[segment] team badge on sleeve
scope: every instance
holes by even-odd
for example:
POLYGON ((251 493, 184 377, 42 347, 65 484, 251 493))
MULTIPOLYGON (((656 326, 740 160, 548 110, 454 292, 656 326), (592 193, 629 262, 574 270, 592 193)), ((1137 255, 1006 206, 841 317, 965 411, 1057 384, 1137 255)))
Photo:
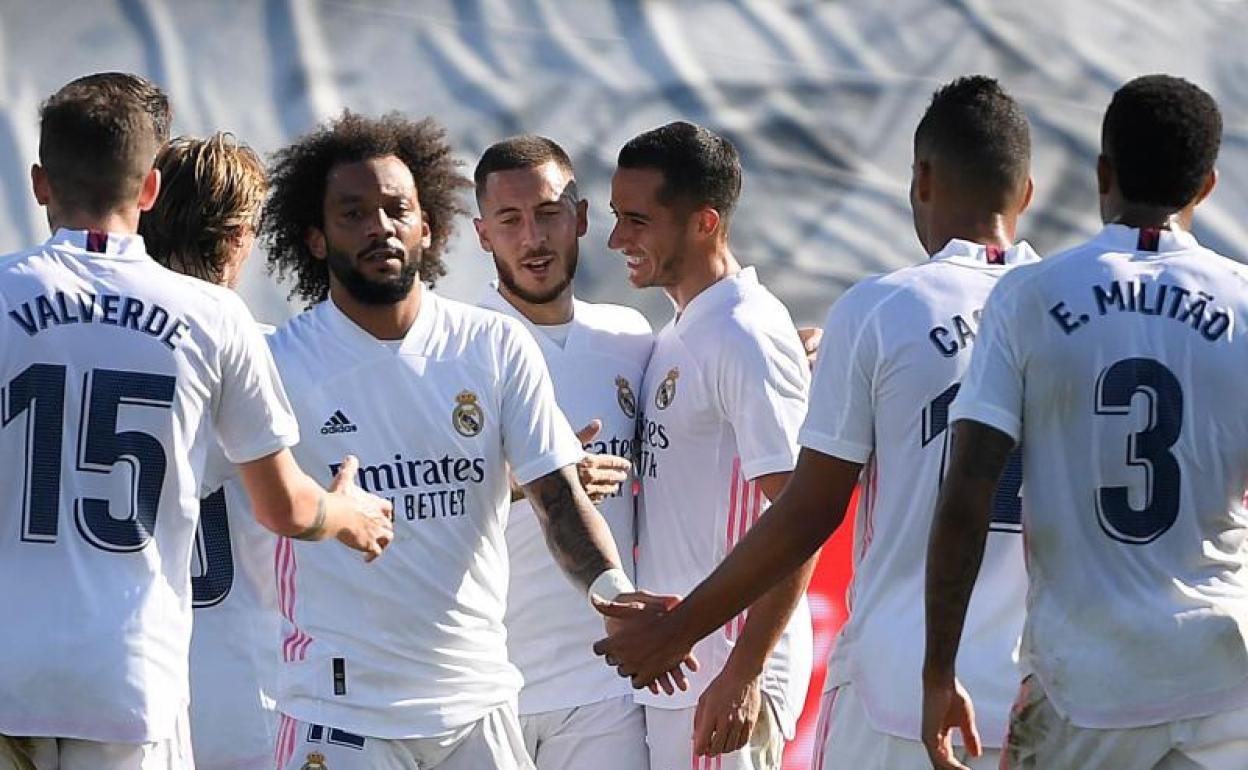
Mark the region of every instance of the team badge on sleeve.
POLYGON ((482 410, 477 403, 477 395, 470 391, 466 390, 459 393, 456 397, 457 404, 452 413, 452 424, 456 431, 462 435, 470 438, 476 436, 483 430, 485 418, 482 410))
POLYGON ((655 396, 655 404, 658 409, 663 410, 667 408, 674 400, 676 393, 676 382, 679 376, 679 371, 677 367, 673 367, 667 374, 657 390, 655 396))
POLYGON ((325 755, 315 751, 309 753, 306 758, 306 762, 302 766, 300 770, 328 770, 325 760, 325 755))
POLYGON ((636 403, 636 397, 631 388, 629 381, 624 376, 616 376, 615 381, 617 389, 617 402, 624 414, 631 419, 635 419, 637 410, 636 403))

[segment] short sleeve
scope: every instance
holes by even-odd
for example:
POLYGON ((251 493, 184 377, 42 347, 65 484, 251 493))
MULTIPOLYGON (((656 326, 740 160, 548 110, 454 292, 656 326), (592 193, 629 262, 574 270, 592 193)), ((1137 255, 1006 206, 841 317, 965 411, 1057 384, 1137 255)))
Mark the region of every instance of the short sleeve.
POLYGON ((1013 290, 1017 283, 1009 281, 1010 275, 1003 279, 994 287, 985 304, 979 331, 968 370, 964 376, 958 394, 950 408, 950 422, 962 419, 972 420, 1004 432, 1017 442, 1021 439, 1023 407, 1023 365, 1015 329, 1018 292, 1013 290))
POLYGON ((214 425, 221 449, 231 463, 240 464, 261 458, 298 442, 297 424, 263 334, 240 299, 230 293, 222 295, 223 324, 220 353, 221 385, 214 416, 214 425))
POLYGON ((564 466, 578 462, 585 454, 566 418, 555 402, 554 389, 545 362, 535 340, 511 319, 499 318, 501 325, 503 357, 501 361, 502 405, 501 428, 504 454, 519 484, 525 485, 564 466))
POLYGON ((767 474, 793 471, 797 456, 797 435, 806 411, 809 382, 809 367, 795 329, 788 329, 789 334, 782 334, 777 330, 747 331, 724 344, 717 387, 722 409, 733 429, 744 475, 750 480, 767 474))
POLYGON ((878 361, 879 339, 873 324, 876 314, 860 306, 858 294, 852 289, 836 302, 828 315, 818 353, 808 412, 799 434, 799 444, 821 453, 854 463, 866 463, 874 449, 874 381, 878 361))

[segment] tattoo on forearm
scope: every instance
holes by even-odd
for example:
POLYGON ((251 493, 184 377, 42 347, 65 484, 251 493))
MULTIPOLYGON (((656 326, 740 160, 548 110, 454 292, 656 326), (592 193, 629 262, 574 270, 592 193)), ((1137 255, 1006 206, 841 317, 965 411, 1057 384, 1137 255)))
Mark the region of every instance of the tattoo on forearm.
POLYGON ((580 486, 573 469, 565 468, 537 479, 528 486, 528 491, 540 509, 539 514, 545 522, 545 537, 552 554, 566 573, 587 589, 594 579, 604 571, 615 566, 590 529, 589 522, 596 513, 583 492, 578 499, 573 485, 580 486))
POLYGON ((313 541, 321 539, 324 534, 324 528, 327 514, 326 510, 327 502, 327 493, 322 492, 318 499, 316 512, 314 520, 311 525, 292 536, 292 539, 313 541))

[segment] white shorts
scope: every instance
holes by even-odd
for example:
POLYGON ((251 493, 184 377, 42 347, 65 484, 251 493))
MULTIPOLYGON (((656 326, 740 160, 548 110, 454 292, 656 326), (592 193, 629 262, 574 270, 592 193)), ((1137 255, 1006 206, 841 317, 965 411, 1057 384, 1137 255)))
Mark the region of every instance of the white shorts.
POLYGON ((538 770, 649 770, 645 721, 642 707, 635 703, 632 694, 578 707, 521 715, 520 720, 525 746, 538 770))
POLYGON ((125 744, 53 737, 20 738, 0 736, 0 770, 110 770, 194 770, 187 720, 185 716, 177 720, 173 737, 160 741, 141 744, 125 744))
POLYGON ((1142 770, 1244 770, 1248 765, 1248 708, 1202 717, 1140 728, 1100 729, 1076 727, 1059 715, 1035 677, 1027 677, 1022 685, 1012 713, 1001 770, 1096 770, 1102 768, 1138 768, 1142 770))
POLYGON ((361 736, 328 726, 312 724, 282 715, 279 725, 275 758, 277 770, 444 770, 535 770, 526 753, 513 705, 506 704, 496 708, 477 721, 446 735, 432 738, 390 739, 361 736))
POLYGON ((693 755, 693 722, 696 708, 678 709, 665 709, 645 706, 646 737, 651 770, 780 770, 783 760, 784 738, 768 697, 764 693, 758 721, 747 744, 737 751, 712 757, 693 755))
MULTIPOLYGON (((852 685, 846 684, 824 693, 815 735, 815 751, 810 770, 930 770, 931 763, 925 748, 921 742, 878 731, 872 727, 864 707, 852 685)), ((971 758, 965 749, 958 748, 956 758, 974 770, 997 770, 1001 750, 985 748, 980 758, 971 758)))

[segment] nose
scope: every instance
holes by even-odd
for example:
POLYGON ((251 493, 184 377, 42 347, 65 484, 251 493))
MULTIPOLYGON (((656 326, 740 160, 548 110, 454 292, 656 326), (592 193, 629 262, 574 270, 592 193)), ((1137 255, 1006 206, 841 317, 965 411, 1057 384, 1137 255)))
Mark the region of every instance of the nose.
POLYGON ((388 216, 383 208, 378 208, 375 215, 369 222, 369 236, 374 239, 388 239, 397 233, 393 220, 388 216))
POLYGON ((608 241, 608 248, 612 250, 622 250, 625 246, 625 238, 622 232, 621 222, 617 220, 612 229, 608 241))
POLYGON ((545 234, 539 227, 535 217, 531 216, 525 216, 522 223, 521 236, 522 246, 527 250, 531 250, 542 244, 545 239, 545 234))

